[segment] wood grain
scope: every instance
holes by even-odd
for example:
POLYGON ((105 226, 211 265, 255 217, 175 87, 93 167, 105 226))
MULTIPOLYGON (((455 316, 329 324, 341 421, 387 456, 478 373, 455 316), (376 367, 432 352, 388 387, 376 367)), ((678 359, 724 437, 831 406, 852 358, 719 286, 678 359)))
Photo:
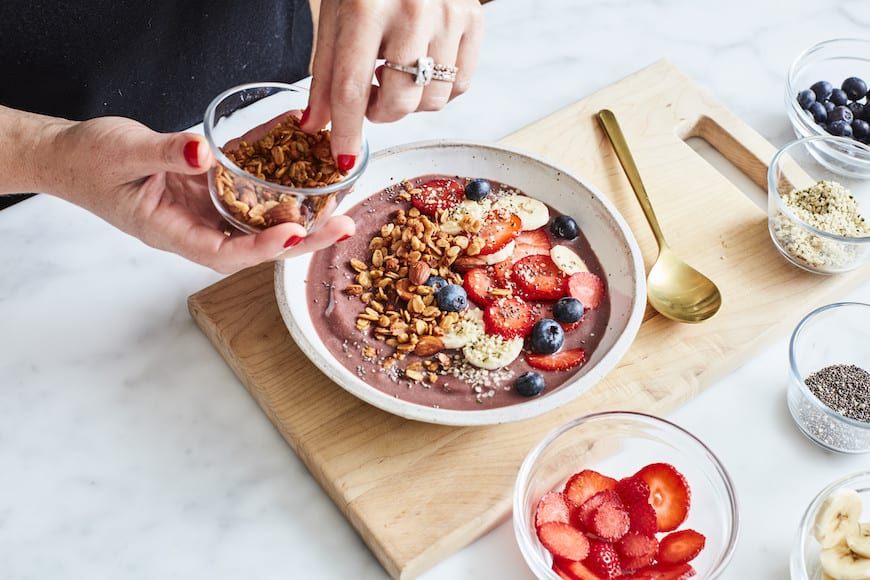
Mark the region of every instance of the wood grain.
POLYGON ((272 266, 264 265, 238 273, 192 295, 188 303, 193 317, 267 415, 358 532, 393 578, 413 578, 509 517, 513 481, 524 455, 546 432, 570 418, 594 411, 621 409, 666 414, 734 368, 773 339, 784 336, 805 312, 848 291, 866 277, 866 270, 836 277, 815 276, 793 267, 777 253, 768 236, 765 213, 684 142, 692 136, 706 140, 762 188, 774 147, 664 60, 508 136, 503 143, 539 154, 591 181, 614 202, 630 224, 649 268, 656 256, 655 242, 621 168, 593 115, 602 108, 611 108, 619 119, 634 154, 664 232, 673 250, 717 282, 725 300, 715 318, 697 326, 674 323, 648 310, 638 336, 621 363, 593 389, 567 406, 537 418, 514 424, 472 428, 445 427, 404 420, 368 406, 329 381, 302 354, 284 327, 274 296, 272 266))

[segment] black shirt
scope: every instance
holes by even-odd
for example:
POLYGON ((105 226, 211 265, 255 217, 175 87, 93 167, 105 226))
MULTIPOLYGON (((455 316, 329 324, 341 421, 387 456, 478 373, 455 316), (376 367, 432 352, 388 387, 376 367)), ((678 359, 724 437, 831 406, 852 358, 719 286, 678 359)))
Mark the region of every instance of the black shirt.
POLYGON ((106 115, 118 115, 133 118, 158 131, 177 131, 201 122, 208 103, 223 90, 244 82, 267 81, 293 82, 307 76, 312 42, 312 21, 308 0, 247 0, 243 1, 197 0, 89 0, 62 2, 34 0, 1 0, 0 5, 0 105, 77 120, 106 115))

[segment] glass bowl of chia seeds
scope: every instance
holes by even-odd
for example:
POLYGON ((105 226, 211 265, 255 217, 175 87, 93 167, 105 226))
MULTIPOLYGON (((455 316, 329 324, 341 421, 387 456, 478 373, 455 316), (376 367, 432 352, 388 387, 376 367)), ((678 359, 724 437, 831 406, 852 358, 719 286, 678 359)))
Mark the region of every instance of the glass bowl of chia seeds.
POLYGON ((865 264, 870 256, 870 216, 870 189, 870 147, 847 138, 830 136, 813 136, 790 142, 778 151, 771 160, 768 172, 768 224, 771 237, 779 252, 793 264, 807 271, 822 274, 833 274, 851 271, 865 264))
POLYGON ((841 302, 820 307, 804 317, 794 330, 789 345, 789 380, 787 390, 787 401, 790 412, 800 430, 812 441, 825 449, 845 453, 870 453, 870 346, 870 304, 858 302, 841 302))

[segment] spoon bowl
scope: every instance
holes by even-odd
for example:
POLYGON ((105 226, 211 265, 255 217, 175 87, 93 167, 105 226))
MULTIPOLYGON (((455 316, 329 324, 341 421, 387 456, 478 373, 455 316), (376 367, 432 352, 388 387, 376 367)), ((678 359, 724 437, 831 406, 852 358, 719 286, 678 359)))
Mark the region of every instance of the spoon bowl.
POLYGON ((707 320, 718 312, 722 301, 721 293, 716 285, 708 278, 674 254, 666 242, 662 233, 645 188, 624 136, 614 114, 606 109, 599 112, 598 119, 605 133, 608 137, 636 195, 658 244, 659 253, 656 261, 648 274, 647 287, 647 295, 650 305, 663 316, 679 322, 695 323, 707 320))

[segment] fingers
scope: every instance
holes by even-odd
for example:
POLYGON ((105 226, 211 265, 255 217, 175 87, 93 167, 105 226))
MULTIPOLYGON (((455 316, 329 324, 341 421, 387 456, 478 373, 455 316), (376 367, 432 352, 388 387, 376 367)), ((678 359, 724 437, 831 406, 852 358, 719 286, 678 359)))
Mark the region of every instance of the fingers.
POLYGON ((146 129, 142 137, 143 142, 135 158, 144 175, 160 173, 176 173, 188 175, 194 175, 205 173, 214 162, 214 157, 206 140, 203 136, 191 133, 171 133, 167 134, 154 132, 146 129))

